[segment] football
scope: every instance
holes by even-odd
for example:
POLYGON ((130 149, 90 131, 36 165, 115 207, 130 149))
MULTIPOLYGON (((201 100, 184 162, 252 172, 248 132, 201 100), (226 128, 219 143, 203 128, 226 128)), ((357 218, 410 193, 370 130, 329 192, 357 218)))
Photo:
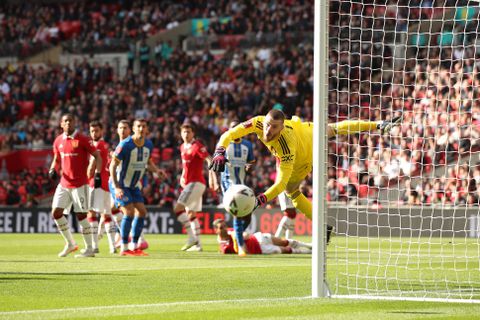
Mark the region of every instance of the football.
POLYGON ((223 204, 227 212, 237 217, 243 217, 249 214, 253 211, 255 204, 255 197, 254 193, 252 189, 244 185, 239 184, 237 185, 233 185, 225 192, 223 200, 223 204))

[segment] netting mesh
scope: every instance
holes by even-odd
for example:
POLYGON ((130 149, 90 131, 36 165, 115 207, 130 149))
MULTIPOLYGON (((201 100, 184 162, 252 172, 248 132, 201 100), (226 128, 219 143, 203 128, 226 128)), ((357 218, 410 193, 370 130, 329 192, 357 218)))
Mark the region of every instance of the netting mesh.
POLYGON ((328 248, 327 276, 334 294, 365 294, 369 295, 466 299, 480 299, 480 257, 478 208, 480 199, 480 77, 478 24, 479 10, 477 1, 406 1, 331 1, 329 29, 329 122, 358 119, 377 121, 402 116, 401 124, 385 136, 376 131, 340 136, 329 142, 327 198, 330 206, 328 222, 336 227, 337 236, 328 248))

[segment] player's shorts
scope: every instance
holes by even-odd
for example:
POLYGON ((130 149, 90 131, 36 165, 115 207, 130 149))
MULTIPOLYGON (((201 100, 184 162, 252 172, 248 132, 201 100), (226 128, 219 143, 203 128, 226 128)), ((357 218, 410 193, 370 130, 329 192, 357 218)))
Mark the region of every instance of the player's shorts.
POLYGON ((312 163, 307 163, 300 166, 296 167, 295 167, 289 180, 288 183, 296 182, 300 182, 302 181, 312 172, 313 168, 312 163))
POLYGON ((75 213, 87 213, 89 209, 89 186, 86 184, 80 187, 76 188, 65 188, 59 184, 56 189, 53 199, 52 205, 53 209, 58 208, 64 209, 64 213, 67 214, 69 213, 72 206, 75 213))
POLYGON ((186 185, 186 186, 181 193, 178 199, 178 202, 191 211, 198 212, 202 210, 202 202, 203 194, 207 186, 199 182, 193 182, 186 185))
POLYGON ((284 211, 287 209, 290 209, 295 208, 293 204, 291 199, 287 196, 285 192, 283 192, 278 195, 278 200, 281 210, 284 211))
POLYGON ((144 200, 142 192, 139 188, 122 188, 124 195, 121 199, 115 198, 116 199, 115 203, 120 207, 124 207, 131 203, 144 203, 144 200))
POLYGON ((111 197, 110 193, 100 188, 94 188, 90 187, 90 210, 100 213, 111 214, 111 197))
POLYGON ((281 250, 279 246, 274 245, 272 239, 272 235, 268 233, 257 232, 252 235, 257 239, 257 240, 259 244, 262 251, 262 254, 276 254, 281 253, 281 250))

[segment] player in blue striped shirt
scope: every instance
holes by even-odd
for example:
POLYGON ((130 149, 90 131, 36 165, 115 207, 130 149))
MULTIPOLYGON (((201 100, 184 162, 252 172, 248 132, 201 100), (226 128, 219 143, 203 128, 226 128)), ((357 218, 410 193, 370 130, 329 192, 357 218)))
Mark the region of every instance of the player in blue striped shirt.
POLYGON ((153 162, 151 158, 151 154, 153 149, 153 143, 145 137, 147 133, 147 122, 143 119, 136 119, 133 124, 133 130, 134 134, 121 141, 115 150, 110 167, 110 173, 114 188, 116 200, 124 216, 121 225, 122 244, 121 249, 121 255, 134 255, 132 256, 147 255, 141 249, 137 248, 139 238, 143 228, 146 214, 147 214, 141 189, 141 185, 145 172, 147 169, 157 174, 161 177, 165 177, 165 172, 157 167, 153 162), (128 238, 131 230, 132 233, 133 250, 128 250, 128 238))
MULTIPOLYGON (((246 173, 252 165, 255 160, 253 154, 253 146, 251 142, 245 139, 237 139, 230 143, 230 144, 226 150, 226 157, 228 161, 223 172, 221 172, 221 186, 223 195, 229 187, 234 184, 241 184, 245 185, 245 181, 246 173)), ((238 255, 245 255, 243 233, 250 223, 250 220, 240 219, 234 216, 233 224, 239 248, 238 255)), ((230 129, 239 124, 236 120, 230 123, 230 129)))

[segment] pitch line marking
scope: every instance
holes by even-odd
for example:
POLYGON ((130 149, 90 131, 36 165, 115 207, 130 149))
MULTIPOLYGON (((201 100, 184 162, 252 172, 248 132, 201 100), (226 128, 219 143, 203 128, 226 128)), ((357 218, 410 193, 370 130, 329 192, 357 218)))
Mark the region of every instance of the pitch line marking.
POLYGON ((81 307, 57 309, 40 309, 32 310, 12 311, 0 312, 0 316, 18 315, 25 314, 52 313, 66 312, 68 313, 86 311, 107 310, 120 308, 119 309, 143 308, 154 307, 165 307, 184 306, 202 304, 200 305, 209 304, 219 304, 235 302, 245 303, 248 302, 258 302, 281 301, 292 301, 314 299, 307 295, 306 297, 297 297, 275 298, 262 298, 221 300, 192 301, 168 302, 163 303, 145 304, 117 305, 87 307, 81 307))

